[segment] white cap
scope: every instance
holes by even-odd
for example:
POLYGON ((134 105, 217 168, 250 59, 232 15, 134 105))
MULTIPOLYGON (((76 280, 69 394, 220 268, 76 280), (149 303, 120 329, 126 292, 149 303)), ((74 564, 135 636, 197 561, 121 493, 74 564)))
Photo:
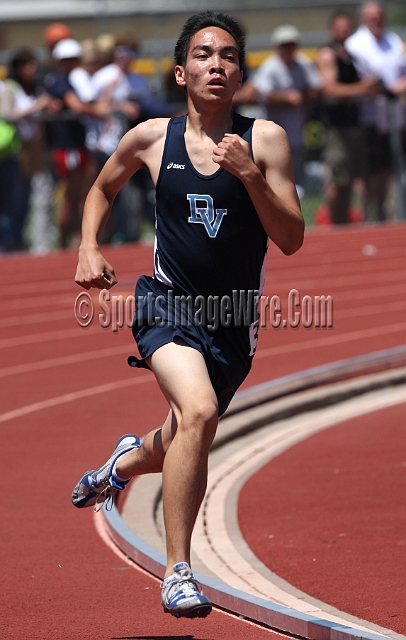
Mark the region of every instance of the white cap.
POLYGON ((73 58, 81 58, 83 53, 83 49, 80 43, 73 39, 68 38, 59 41, 55 46, 52 52, 53 57, 58 60, 73 58))
POLYGON ((271 43, 276 46, 283 44, 294 43, 298 43, 300 40, 300 34, 298 30, 295 26, 291 25, 283 25, 276 28, 273 33, 271 37, 271 43))

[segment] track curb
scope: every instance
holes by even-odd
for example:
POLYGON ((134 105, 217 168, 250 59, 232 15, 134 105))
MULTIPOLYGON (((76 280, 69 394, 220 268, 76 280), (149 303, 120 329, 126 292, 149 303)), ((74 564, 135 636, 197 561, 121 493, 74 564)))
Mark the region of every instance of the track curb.
MULTIPOLYGON (((406 345, 317 367, 259 385, 238 393, 223 420, 226 427, 215 441, 213 447, 217 448, 229 441, 263 425, 270 419, 278 419, 282 410, 284 417, 288 411, 292 415, 308 410, 309 401, 302 392, 313 389, 310 405, 320 402, 317 392, 317 387, 328 386, 324 391, 324 403, 334 404, 345 397, 349 397, 406 380, 406 345), (373 376, 361 385, 357 384, 357 376, 386 371, 385 375, 373 376), (291 406, 276 408, 288 395, 292 401, 295 394, 301 397, 298 402, 286 403, 291 406), (347 381, 338 392, 331 383, 347 381), (244 414, 250 419, 244 421, 244 414), (273 404, 275 411, 269 410, 273 404), (257 419, 252 419, 256 413, 257 419)), ((354 639, 381 640, 390 636, 365 631, 312 616, 246 593, 196 572, 195 577, 203 586, 205 592, 216 606, 283 632, 314 640, 350 640, 354 639)), ((165 556, 149 545, 132 531, 124 522, 114 504, 110 511, 103 507, 102 512, 104 528, 114 544, 134 562, 159 579, 163 579, 166 565, 165 556)))

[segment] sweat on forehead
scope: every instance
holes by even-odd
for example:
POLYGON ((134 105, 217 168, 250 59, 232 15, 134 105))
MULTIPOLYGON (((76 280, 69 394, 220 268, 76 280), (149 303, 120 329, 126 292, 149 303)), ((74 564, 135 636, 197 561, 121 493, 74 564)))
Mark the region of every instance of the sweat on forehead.
POLYGON ((207 34, 199 32, 192 39, 188 52, 189 54, 201 50, 210 53, 218 48, 220 49, 225 52, 232 52, 238 55, 238 49, 234 41, 230 39, 229 44, 225 44, 224 41, 220 41, 220 46, 218 47, 216 42, 215 35, 209 30, 207 34))
POLYGON ((245 35, 240 25, 236 20, 224 13, 211 11, 207 11, 202 13, 192 15, 185 23, 175 46, 174 55, 176 65, 184 66, 186 62, 187 56, 193 36, 200 31, 212 27, 217 27, 229 33, 234 38, 238 54, 240 67, 242 67, 245 61, 245 35))

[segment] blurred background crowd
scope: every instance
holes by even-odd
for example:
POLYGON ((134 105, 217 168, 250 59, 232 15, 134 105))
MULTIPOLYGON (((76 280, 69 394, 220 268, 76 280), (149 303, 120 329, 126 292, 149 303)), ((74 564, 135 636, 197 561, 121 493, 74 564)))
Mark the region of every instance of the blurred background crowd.
MULTIPOLYGON (((404 190, 406 142, 406 54, 403 39, 387 27, 384 4, 367 1, 356 16, 339 8, 331 12, 323 46, 311 49, 303 47, 301 31, 292 24, 279 24, 270 35, 269 50, 257 64, 246 65, 242 88, 235 97, 235 109, 245 115, 273 120, 285 128, 291 145, 297 189, 307 224, 345 224, 361 222, 381 223, 405 218, 404 190)), ((79 241, 82 208, 88 189, 126 131, 140 122, 157 117, 170 117, 186 111, 185 94, 174 83, 173 69, 169 69, 158 92, 153 78, 136 70, 141 46, 132 32, 102 33, 94 38, 77 39, 69 26, 62 22, 50 22, 43 32, 43 56, 35 48, 23 47, 9 50, 0 83, 0 253, 29 250, 41 255, 57 248, 76 247, 79 241)), ((104 244, 152 239, 154 226, 154 186, 148 173, 141 170, 129 181, 116 198, 111 218, 100 239, 104 244)))

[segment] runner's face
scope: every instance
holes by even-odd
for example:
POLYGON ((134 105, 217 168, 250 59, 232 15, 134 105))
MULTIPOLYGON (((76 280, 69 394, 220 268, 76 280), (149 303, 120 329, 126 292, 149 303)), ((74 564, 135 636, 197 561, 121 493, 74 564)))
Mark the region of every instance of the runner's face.
POLYGON ((177 66, 175 72, 177 82, 182 86, 186 86, 189 94, 212 101, 227 101, 231 99, 237 88, 241 87, 242 73, 239 64, 238 50, 234 38, 226 31, 217 27, 209 27, 196 33, 191 40, 185 67, 177 66))

